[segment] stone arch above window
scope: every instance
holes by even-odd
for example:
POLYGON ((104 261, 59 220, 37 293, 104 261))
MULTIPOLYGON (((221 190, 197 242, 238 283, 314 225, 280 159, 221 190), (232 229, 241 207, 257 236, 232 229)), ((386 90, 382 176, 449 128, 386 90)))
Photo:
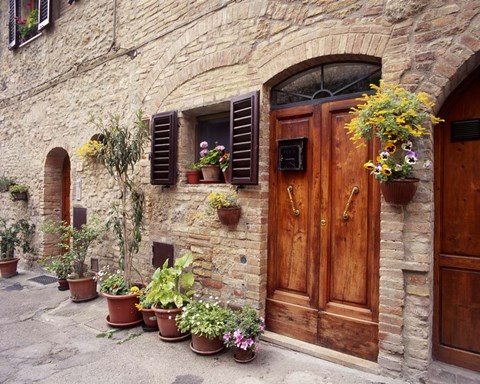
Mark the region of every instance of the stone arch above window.
POLYGON ((324 64, 308 69, 286 79, 272 88, 271 101, 272 106, 276 106, 289 104, 306 103, 319 99, 328 98, 332 98, 344 95, 354 94, 364 92, 371 90, 370 84, 374 84, 378 85, 381 77, 381 65, 373 63, 353 62, 341 62, 324 64))

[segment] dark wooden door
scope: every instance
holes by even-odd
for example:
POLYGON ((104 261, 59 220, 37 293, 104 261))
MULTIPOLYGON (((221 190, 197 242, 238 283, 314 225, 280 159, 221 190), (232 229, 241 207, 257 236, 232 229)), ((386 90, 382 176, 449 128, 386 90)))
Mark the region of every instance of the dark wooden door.
POLYGON ((61 216, 61 220, 66 223, 67 226, 70 225, 70 192, 71 182, 70 173, 71 169, 70 164, 70 160, 68 155, 66 155, 63 162, 62 167, 62 197, 61 216))
POLYGON ((316 105, 291 108, 275 111, 271 115, 271 137, 268 294, 267 299, 267 325, 272 331, 372 360, 376 360, 378 349, 378 228, 379 190, 372 177, 362 169, 362 165, 373 156, 373 147, 358 147, 348 139, 344 125, 352 116, 347 112, 356 103, 353 99, 316 105), (307 137, 305 171, 278 171, 278 139, 307 137), (299 210, 298 216, 293 213, 294 208, 299 210), (292 198, 287 193, 290 186, 292 198))
POLYGON ((480 91, 480 75, 466 83, 446 104, 440 114, 446 121, 435 130, 435 208, 435 295, 433 353, 437 359, 480 372, 480 179, 477 172, 480 161, 480 102, 478 98, 480 91))

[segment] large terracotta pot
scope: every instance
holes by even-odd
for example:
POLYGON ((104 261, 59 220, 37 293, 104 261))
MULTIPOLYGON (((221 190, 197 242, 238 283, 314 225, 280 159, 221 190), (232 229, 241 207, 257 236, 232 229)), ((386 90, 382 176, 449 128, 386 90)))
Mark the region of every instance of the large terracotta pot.
POLYGON ((177 315, 181 314, 182 310, 181 308, 167 309, 161 309, 153 307, 152 308, 155 312, 156 317, 160 335, 163 340, 178 340, 183 338, 187 335, 179 331, 177 327, 176 318, 177 315))
POLYGON ((220 181, 220 167, 217 165, 205 165, 203 166, 202 167, 202 172, 204 181, 212 182, 213 181, 220 181))
POLYGON ((200 181, 202 175, 202 171, 198 170, 192 170, 190 171, 186 171, 187 183, 190 184, 198 184, 200 181))
POLYGON ((91 300, 97 297, 98 295, 96 282, 93 277, 86 277, 79 279, 67 279, 69 285, 71 296, 71 300, 74 302, 82 302, 91 300))
POLYGON ((109 314, 107 317, 107 323, 111 326, 120 328, 134 326, 140 324, 143 320, 141 312, 134 305, 139 303, 139 299, 137 295, 133 294, 121 295, 113 295, 105 293, 102 293, 107 300, 109 314))
POLYGON ((1 277, 6 278, 12 277, 18 274, 17 270, 17 266, 19 259, 17 258, 13 258, 9 259, 6 259, 0 260, 0 269, 1 277))
POLYGON ((192 338, 191 349, 196 353, 206 355, 214 354, 219 352, 223 350, 224 346, 223 341, 221 337, 213 339, 208 338, 204 336, 200 336, 198 335, 192 334, 192 338))
POLYGON ((241 207, 232 207, 228 208, 219 208, 218 207, 217 212, 220 222, 224 225, 230 226, 232 225, 236 225, 238 224, 241 213, 241 207))
POLYGON ((397 179, 381 183, 381 190, 386 202, 391 204, 404 205, 409 203, 412 199, 416 192, 419 179, 412 178, 410 179, 397 179))

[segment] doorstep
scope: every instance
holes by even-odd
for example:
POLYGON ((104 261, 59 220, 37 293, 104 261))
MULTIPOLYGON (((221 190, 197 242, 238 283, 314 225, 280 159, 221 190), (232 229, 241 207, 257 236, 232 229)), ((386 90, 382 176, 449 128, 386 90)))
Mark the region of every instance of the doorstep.
POLYGON ((292 338, 268 331, 264 331, 266 332, 261 336, 261 340, 282 347, 309 355, 337 364, 369 373, 375 374, 379 374, 380 368, 377 363, 339 352, 292 338))

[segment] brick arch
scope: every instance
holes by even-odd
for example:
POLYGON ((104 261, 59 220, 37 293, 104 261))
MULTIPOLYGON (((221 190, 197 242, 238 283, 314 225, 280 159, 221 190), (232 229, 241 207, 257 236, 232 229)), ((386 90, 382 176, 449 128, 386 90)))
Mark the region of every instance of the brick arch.
POLYGON ((298 40, 292 40, 290 44, 279 45, 267 54, 268 59, 252 58, 252 65, 258 65, 258 75, 262 83, 271 86, 292 74, 296 73, 313 65, 328 63, 328 62, 349 60, 378 62, 383 55, 390 37, 390 28, 381 28, 379 32, 375 32, 377 26, 366 26, 362 28, 363 32, 353 32, 350 26, 346 27, 328 31, 329 35, 319 36, 312 34, 308 36, 301 36, 298 40))
MULTIPOLYGON (((70 201, 70 157, 65 149, 58 147, 52 149, 47 155, 44 167, 43 206, 43 213, 44 221, 58 222, 66 217, 70 217, 69 207, 67 207, 68 212, 61 212, 64 207, 63 199, 68 192, 67 200, 70 201)), ((49 256, 58 254, 59 250, 56 246, 58 242, 58 236, 51 234, 45 234, 43 242, 44 256, 49 256)))

